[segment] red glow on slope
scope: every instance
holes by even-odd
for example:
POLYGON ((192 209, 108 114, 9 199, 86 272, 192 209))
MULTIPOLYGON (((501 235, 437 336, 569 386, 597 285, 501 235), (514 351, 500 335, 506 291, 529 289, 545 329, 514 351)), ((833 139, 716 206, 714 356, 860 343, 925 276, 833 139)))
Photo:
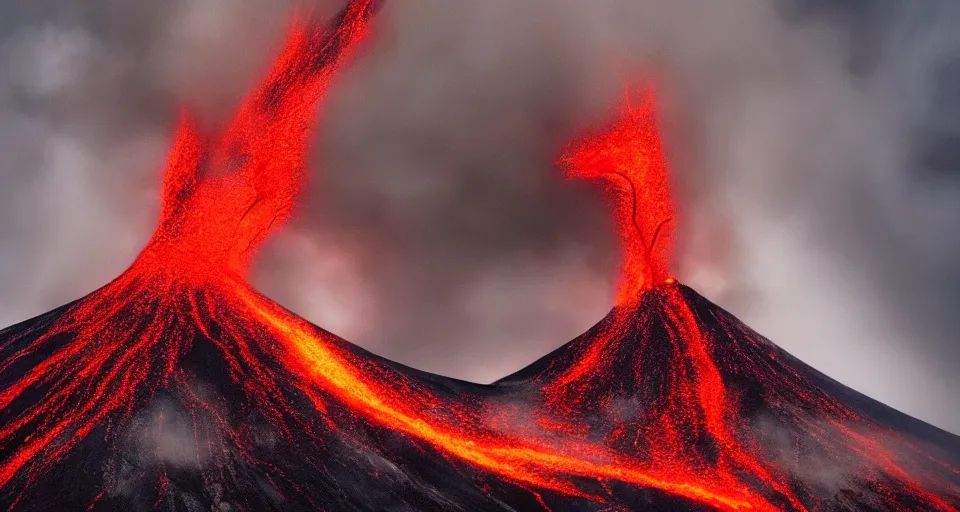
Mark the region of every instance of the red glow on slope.
MULTIPOLYGON (((777 510, 762 499, 752 495, 747 487, 730 482, 722 483, 638 462, 631 457, 598 445, 567 439, 562 447, 536 438, 513 438, 484 426, 480 410, 456 410, 455 421, 445 421, 424 413, 424 404, 435 400, 423 391, 409 384, 400 391, 388 384, 404 377, 390 374, 386 368, 363 368, 352 361, 349 353, 338 350, 332 340, 326 339, 308 324, 248 289, 244 297, 252 311, 273 327, 275 336, 286 343, 292 358, 291 364, 299 367, 309 379, 362 415, 391 429, 426 441, 441 451, 511 480, 575 496, 592 496, 577 488, 569 477, 584 477, 602 480, 615 480, 661 490, 724 509, 777 510)), ((603 496, 593 495, 594 499, 603 501, 603 496)))
POLYGON ((0 411, 13 417, 0 432, 0 445, 19 444, 19 449, 9 458, 0 462, 0 487, 30 463, 26 480, 49 468, 94 429, 113 419, 118 413, 130 415, 134 404, 182 378, 178 362, 198 332, 208 333, 214 324, 221 335, 207 337, 216 341, 238 379, 243 375, 249 395, 274 419, 297 417, 289 404, 278 403, 277 381, 268 365, 251 355, 257 328, 227 314, 234 295, 222 285, 230 275, 243 275, 258 245, 289 218, 301 185, 308 138, 311 134, 315 108, 332 75, 364 33, 372 8, 369 0, 351 2, 335 30, 327 32, 298 23, 266 81, 245 101, 223 135, 203 138, 184 115, 178 127, 163 180, 161 216, 156 233, 134 264, 123 275, 70 308, 47 333, 3 363, 3 371, 38 352, 52 349, 54 353, 0 393, 0 411), (11 410, 10 406, 27 392, 43 390, 42 402, 11 410), (58 339, 72 335, 71 343, 57 347, 58 339))
POLYGON ((631 327, 625 323, 633 313, 633 308, 645 291, 662 283, 671 284, 676 281, 668 275, 674 230, 672 198, 670 191, 669 172, 657 122, 654 90, 650 88, 645 92, 639 105, 633 105, 627 97, 615 120, 599 132, 582 137, 569 147, 561 161, 570 176, 591 179, 605 179, 616 194, 614 206, 622 252, 621 270, 614 314, 618 319, 610 329, 599 336, 577 364, 549 385, 547 395, 552 403, 575 407, 586 399, 589 387, 598 385, 602 380, 589 377, 613 365, 611 343, 631 327))
MULTIPOLYGON (((185 113, 178 127, 163 181, 161 218, 155 235, 128 272, 67 310, 46 332, 0 365, 0 376, 41 353, 50 353, 0 392, 0 446, 17 448, 0 462, 0 487, 22 477, 26 487, 99 428, 109 438, 161 389, 174 389, 190 407, 191 415, 208 414, 250 465, 259 463, 241 434, 192 388, 180 363, 198 337, 213 343, 234 381, 283 438, 304 431, 310 438, 295 441, 321 443, 320 427, 350 435, 341 421, 376 425, 421 442, 449 459, 477 467, 499 478, 525 486, 543 504, 538 489, 614 503, 606 484, 614 481, 657 490, 725 510, 806 510, 784 478, 766 467, 736 435, 737 405, 712 354, 712 340, 668 273, 672 233, 672 210, 666 164, 656 127, 652 93, 637 107, 627 105, 620 119, 598 137, 582 139, 564 161, 574 176, 609 178, 622 195, 618 210, 625 256, 624 272, 613 319, 573 361, 562 361, 544 377, 543 400, 530 419, 521 412, 507 413, 504 423, 539 422, 546 435, 506 433, 491 423, 491 405, 480 396, 445 397, 416 379, 351 351, 336 339, 257 293, 243 279, 259 246, 289 219, 302 185, 307 147, 318 105, 334 73, 366 32, 372 1, 352 0, 332 31, 322 31, 298 23, 264 83, 249 96, 222 134, 203 134, 185 113), (659 362, 664 384, 648 410, 598 427, 585 421, 619 398, 609 386, 623 362, 642 364, 643 346, 624 356, 624 340, 664 319, 671 359, 659 362), (284 394, 292 388, 303 394, 320 414, 324 425, 314 424, 284 394), (27 400, 27 393, 42 393, 42 401, 27 400), (654 307, 638 307, 656 293, 654 307), (347 418, 327 414, 345 407, 347 418)), ((638 366, 631 369, 639 383, 647 376, 638 366)), ((170 480, 162 473, 156 488, 167 489, 170 480)), ((217 459, 211 471, 222 471, 227 462, 217 459)))
MULTIPOLYGON (((653 90, 647 92, 640 107, 625 103, 617 119, 598 134, 580 139, 562 161, 571 176, 607 179, 617 193, 615 206, 623 254, 617 305, 605 324, 568 358, 556 360, 534 380, 541 383, 547 408, 544 421, 553 424, 566 417, 551 430, 566 432, 591 431, 590 425, 577 425, 579 419, 599 415, 619 398, 608 383, 621 382, 632 361, 637 385, 648 383, 652 373, 661 373, 657 399, 653 409, 638 418, 627 419, 610 430, 606 440, 615 447, 629 443, 644 466, 666 472, 672 480, 709 482, 720 488, 740 490, 761 507, 807 510, 785 477, 763 463, 757 446, 738 439, 739 404, 725 383, 714 359, 712 344, 668 270, 673 214, 667 167, 656 123, 653 90), (668 347, 649 347, 645 336, 634 334, 661 321, 670 326, 664 341, 668 347), (645 354, 669 355, 668 360, 644 361, 645 354)), ((846 432, 845 449, 854 451, 909 489, 921 502, 938 510, 954 510, 943 500, 922 488, 886 456, 880 446, 846 432)), ((857 416, 837 401, 811 403, 823 415, 854 420, 857 416)), ((781 382, 783 378, 772 377, 765 383, 774 390, 788 384, 797 387, 810 386, 797 374, 796 381, 781 382)))
POLYGON ((643 291, 665 282, 669 277, 669 269, 673 240, 673 208, 669 185, 669 173, 657 123, 653 90, 646 91, 639 105, 634 106, 627 101, 616 120, 602 132, 579 140, 570 147, 561 161, 571 176, 592 179, 606 179, 617 193, 616 214, 623 251, 622 273, 617 298, 618 305, 634 303, 643 291))
MULTIPOLYGON (((9 362, 8 366, 68 334, 74 338, 0 395, 0 405, 5 411, 29 389, 43 390, 45 399, 18 414, 0 433, 0 443, 19 443, 19 450, 0 464, 0 486, 25 469, 27 481, 47 470, 99 426, 130 417, 134 403, 148 402, 158 388, 175 388, 189 398, 194 396, 178 363, 197 334, 216 343, 234 378, 282 434, 302 418, 279 390, 280 385, 299 388, 323 414, 330 396, 349 408, 356 417, 427 442, 441 452, 512 481, 575 496, 603 497, 580 489, 570 478, 615 479, 680 495, 729 509, 765 508, 741 489, 731 489, 646 468, 628 457, 594 443, 570 440, 562 448, 537 438, 508 438, 485 425, 483 405, 460 405, 442 400, 406 377, 374 363, 356 358, 301 320, 250 289, 242 278, 259 244, 288 219, 301 184, 307 142, 316 105, 342 57, 363 33, 370 2, 352 1, 337 31, 317 47, 318 36, 296 26, 286 48, 265 82, 242 106, 224 133, 214 137, 202 135, 184 114, 179 126, 163 181, 161 218, 155 236, 127 272, 68 311, 51 330, 9 362), (303 374, 303 381, 285 382, 273 369, 277 365, 303 374), (453 418, 441 419, 424 412, 428 404, 447 410, 453 418), (255 345, 281 343, 274 354, 267 355, 255 345), (314 70, 317 59, 326 64, 314 70)), ((242 447, 243 441, 224 418, 219 420, 226 435, 242 447)), ((216 412, 194 398, 195 414, 216 412)))

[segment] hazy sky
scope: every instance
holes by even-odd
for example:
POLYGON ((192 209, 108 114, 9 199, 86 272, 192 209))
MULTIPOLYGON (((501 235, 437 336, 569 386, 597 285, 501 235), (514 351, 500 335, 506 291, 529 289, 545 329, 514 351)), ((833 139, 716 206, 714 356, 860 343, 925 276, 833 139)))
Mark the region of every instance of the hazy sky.
MULTIPOLYGON (((268 248, 254 278, 266 293, 309 319, 386 357, 426 370, 470 380, 491 381, 511 372, 582 332, 605 315, 611 305, 618 253, 607 209, 595 185, 564 180, 551 163, 572 135, 611 114, 627 77, 641 79, 654 69, 661 84, 665 134, 681 209, 677 276, 809 364, 874 398, 954 432, 960 432, 960 201, 960 8, 956 1, 785 1, 776 3, 687 0, 390 0, 379 19, 377 39, 341 77, 331 94, 315 145, 309 189, 295 223, 268 248)), ((0 324, 8 326, 89 292, 123 270, 146 240, 156 216, 159 174, 179 103, 187 103, 217 124, 268 61, 282 33, 291 1, 261 0, 5 0, 0 11, 0 324)), ((330 13, 338 2, 323 0, 313 4, 330 13)))

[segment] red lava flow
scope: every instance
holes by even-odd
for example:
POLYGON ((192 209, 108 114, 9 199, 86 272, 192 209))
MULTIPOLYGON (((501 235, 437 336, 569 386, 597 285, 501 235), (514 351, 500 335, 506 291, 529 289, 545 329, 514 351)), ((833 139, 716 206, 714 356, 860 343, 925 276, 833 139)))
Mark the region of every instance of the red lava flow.
MULTIPOLYGON (((215 341, 234 374, 245 376, 245 390, 281 431, 301 416, 276 390, 285 384, 299 387, 322 415, 326 400, 336 399, 359 418, 431 444, 437 451, 519 484, 602 501, 609 497, 582 488, 577 479, 613 480, 661 491, 728 510, 779 510, 785 503, 797 510, 807 510, 783 475, 768 467, 735 434, 736 406, 711 355, 710 341, 668 273, 675 224, 666 160, 658 132, 652 91, 637 105, 627 105, 606 131, 578 140, 561 162, 573 177, 608 179, 618 196, 616 213, 625 256, 614 321, 581 359, 545 385, 542 407, 555 432, 585 432, 578 411, 590 407, 596 384, 612 366, 612 355, 636 316, 639 300, 652 290, 661 290, 677 358, 669 363, 675 376, 659 417, 611 434, 612 441, 629 430, 646 432, 651 449, 637 454, 574 434, 560 446, 544 438, 509 435, 489 427, 483 404, 450 403, 410 378, 343 350, 330 336, 251 289, 244 278, 259 246, 289 220, 303 183, 307 150, 322 99, 335 73, 364 38, 375 6, 371 0, 352 0, 331 30, 303 22, 294 23, 283 50, 265 79, 239 107, 231 123, 217 134, 202 133, 185 111, 178 126, 163 179, 161 217, 155 234, 133 265, 118 278, 73 306, 45 335, 0 365, 0 374, 30 354, 49 349, 52 355, 0 392, 0 410, 10 419, 0 431, 0 446, 19 445, 12 456, 0 461, 0 486, 25 471, 28 481, 54 465, 93 429, 119 414, 130 417, 134 403, 184 378, 177 364, 198 331, 215 341), (716 456, 710 459, 690 449, 686 431, 709 437, 716 456), (302 380, 284 384, 262 359, 264 350, 302 380), (9 406, 26 392, 41 389, 44 397, 33 405, 12 410, 9 406), (442 418, 428 412, 425 403, 445 407, 452 415, 442 418), (69 333, 74 340, 61 346, 57 340, 69 333)), ((884 455, 866 440, 854 440, 878 458, 884 455)), ((945 511, 950 506, 931 496, 929 502, 945 511)))

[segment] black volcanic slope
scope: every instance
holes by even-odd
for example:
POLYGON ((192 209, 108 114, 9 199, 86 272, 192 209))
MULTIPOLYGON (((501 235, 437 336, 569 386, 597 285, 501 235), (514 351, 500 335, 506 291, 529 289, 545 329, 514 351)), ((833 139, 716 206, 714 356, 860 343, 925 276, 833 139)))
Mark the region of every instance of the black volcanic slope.
MULTIPOLYGON (((842 510, 949 510, 960 505, 960 439, 863 396, 798 361, 689 288, 674 284, 649 291, 635 308, 619 308, 585 334, 510 377, 487 387, 432 375, 391 363, 317 329, 358 363, 410 381, 446 404, 483 402, 488 407, 528 411, 508 417, 517 424, 502 426, 507 437, 533 428, 538 436, 595 440, 663 468, 661 474, 677 471, 695 481, 723 481, 724 471, 737 475, 761 501, 783 509, 842 510), (733 447, 710 427, 710 406, 689 406, 688 402, 717 397, 716 380, 690 361, 705 356, 713 361, 729 405, 719 411, 732 426, 733 447), (584 362, 590 363, 583 377, 572 379, 571 372, 584 362), (679 300, 691 315, 675 312, 679 300), (692 347, 704 339, 703 351, 692 347)), ((570 479, 591 497, 539 489, 461 460, 433 444, 366 419, 335 395, 323 396, 326 411, 319 411, 295 375, 273 353, 282 345, 260 342, 246 350, 232 350, 226 341, 233 326, 210 323, 197 329, 168 372, 138 374, 147 383, 136 388, 130 403, 96 419, 89 431, 79 433, 88 418, 81 418, 11 474, 0 492, 0 504, 18 510, 461 510, 465 511, 504 510, 714 510, 714 505, 648 486, 571 475, 570 479), (261 396, 247 384, 268 374, 277 385, 270 396, 261 396)), ((83 300, 0 331, 0 388, 4 396, 23 379, 77 342, 68 328, 35 349, 31 349, 83 300)), ((0 427, 6 434, 0 453, 5 468, 59 420, 40 415, 24 430, 14 426, 28 411, 46 408, 57 382, 39 382, 0 409, 0 427)), ((94 389, 78 389, 72 397, 79 411, 94 389)), ((198 321, 185 314, 165 329, 177 330, 198 321)), ((134 363, 117 358, 102 366, 108 373, 134 363)), ((136 356, 158 362, 149 351, 168 352, 162 344, 136 356)), ((119 389, 104 389, 101 401, 125 393, 119 389)))
POLYGON ((581 178, 615 176, 627 190, 619 215, 625 254, 618 306, 591 330, 515 375, 487 387, 439 377, 388 362, 312 325, 254 291, 245 280, 258 247, 290 218, 301 190, 316 109, 338 69, 369 32, 368 22, 380 2, 351 0, 328 26, 296 19, 273 67, 218 134, 203 133, 185 112, 176 130, 161 189, 160 221, 154 235, 128 271, 92 294, 47 314, 0 331, 0 505, 11 510, 338 511, 413 511, 846 510, 956 510, 960 501, 960 440, 871 400, 802 364, 696 293, 668 278, 669 182, 649 100, 597 139, 576 145, 576 157, 564 159, 581 178), (638 218, 638 189, 651 207, 638 218))

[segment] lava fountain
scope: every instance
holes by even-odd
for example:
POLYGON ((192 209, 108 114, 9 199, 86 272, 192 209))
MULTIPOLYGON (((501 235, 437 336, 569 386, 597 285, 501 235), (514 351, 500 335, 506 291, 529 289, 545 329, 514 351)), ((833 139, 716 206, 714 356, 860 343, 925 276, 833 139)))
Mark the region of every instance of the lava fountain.
POLYGON ((29 482, 58 462, 79 442, 106 424, 107 435, 133 413, 135 404, 147 402, 161 388, 174 386, 185 378, 178 366, 199 333, 215 341, 235 376, 248 378, 245 388, 281 430, 287 430, 286 419, 297 417, 277 389, 280 383, 254 353, 264 350, 252 347, 258 337, 253 327, 241 318, 231 318, 231 305, 239 300, 233 288, 240 285, 258 246, 289 219, 303 180, 308 139, 312 135, 317 106, 334 74, 365 34, 373 8, 371 1, 352 1, 330 30, 303 22, 295 23, 282 53, 261 85, 245 100, 222 133, 202 135, 185 111, 181 116, 163 179, 161 215, 155 234, 130 268, 115 280, 72 305, 37 337, 33 328, 3 340, 0 446, 0 487, 18 475, 29 482))
MULTIPOLYGON (((777 465, 744 427, 755 416, 747 407, 769 411, 784 431, 810 438, 826 458, 852 452, 878 470, 857 480, 872 501, 885 507, 951 509, 951 504, 903 470, 899 455, 863 435, 863 425, 889 429, 864 407, 848 407, 824 381, 668 277, 674 225, 666 160, 658 133, 652 92, 637 106, 628 104, 607 130, 578 140, 561 160, 572 176, 605 179, 613 188, 625 259, 615 310, 594 329, 512 377, 487 387, 422 373, 382 359, 312 325, 258 293, 245 280, 258 248, 290 218, 303 182, 307 150, 320 104, 335 74, 367 34, 375 6, 372 0, 351 0, 328 29, 303 20, 294 23, 279 58, 222 131, 205 133, 183 112, 163 177, 160 221, 154 235, 129 269, 108 285, 63 308, 0 332, 0 495, 11 508, 128 509, 149 502, 170 507, 231 506, 242 509, 446 509, 501 510, 505 507, 592 510, 631 510, 641 505, 738 510, 804 510, 835 507, 816 498, 817 488, 777 465), (129 451, 131 432, 146 422, 164 432, 181 412, 193 462, 129 451), (502 425, 526 425, 533 418, 536 429, 515 430, 502 425), (610 410, 628 401, 632 408, 613 415, 610 410), (144 418, 160 402, 171 406, 144 418)), ((942 482, 941 472, 923 481, 942 482)))

